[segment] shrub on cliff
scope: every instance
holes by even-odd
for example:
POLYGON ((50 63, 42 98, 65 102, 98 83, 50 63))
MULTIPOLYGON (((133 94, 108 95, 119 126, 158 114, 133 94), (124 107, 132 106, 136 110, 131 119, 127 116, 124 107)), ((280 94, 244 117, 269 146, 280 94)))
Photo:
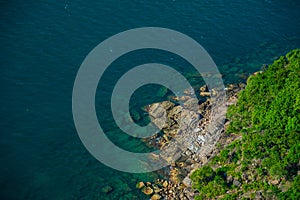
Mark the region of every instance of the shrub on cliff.
MULTIPOLYGON (((231 122, 227 129, 227 133, 242 134, 242 141, 235 144, 234 148, 230 145, 211 161, 211 165, 219 164, 219 167, 227 166, 224 174, 230 174, 233 178, 242 182, 241 186, 234 188, 229 181, 223 187, 224 193, 212 197, 226 197, 225 193, 230 190, 236 195, 242 196, 259 190, 263 192, 265 196, 275 196, 282 199, 295 199, 300 198, 300 191, 299 187, 300 183, 299 173, 300 147, 300 49, 289 52, 286 56, 282 56, 278 59, 264 71, 249 77, 246 88, 239 95, 237 104, 229 107, 227 116, 231 122), (232 160, 233 155, 238 155, 232 160)), ((194 182, 195 187, 198 188, 197 170, 191 177, 194 182)), ((212 181, 211 181, 202 187, 208 187, 212 181)), ((199 188, 200 196, 203 194, 199 188)))

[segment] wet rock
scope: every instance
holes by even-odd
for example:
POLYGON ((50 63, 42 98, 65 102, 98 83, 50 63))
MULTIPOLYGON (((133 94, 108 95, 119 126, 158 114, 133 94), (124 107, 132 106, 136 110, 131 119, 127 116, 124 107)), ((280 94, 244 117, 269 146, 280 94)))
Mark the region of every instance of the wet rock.
POLYGON ((153 186, 154 192, 154 193, 158 193, 162 191, 162 189, 161 189, 156 185, 153 186))
POLYGON ((147 186, 151 186, 152 185, 151 182, 146 182, 146 183, 147 186))
POLYGON ((166 181, 165 180, 162 184, 162 185, 165 189, 168 185, 168 182, 166 181))
POLYGON ((211 95, 210 92, 200 92, 200 96, 206 97, 211 95))
POLYGON ((154 194, 151 198, 151 200, 160 200, 162 197, 158 194, 154 194))
POLYGON ((200 92, 208 92, 209 90, 207 85, 203 85, 205 86, 200 87, 200 92))
POLYGON ((139 189, 143 188, 145 186, 144 182, 140 182, 136 184, 136 188, 139 189))
POLYGON ((189 95, 189 96, 194 95, 194 89, 193 88, 189 88, 189 89, 184 90, 184 94, 189 95))
POLYGON ((178 97, 179 96, 174 96, 170 98, 172 99, 172 100, 185 102, 186 101, 190 99, 192 97, 188 96, 184 96, 178 97))
POLYGON ((149 187, 144 187, 142 190, 143 193, 147 195, 151 195, 153 193, 153 189, 152 188, 148 186, 149 187))

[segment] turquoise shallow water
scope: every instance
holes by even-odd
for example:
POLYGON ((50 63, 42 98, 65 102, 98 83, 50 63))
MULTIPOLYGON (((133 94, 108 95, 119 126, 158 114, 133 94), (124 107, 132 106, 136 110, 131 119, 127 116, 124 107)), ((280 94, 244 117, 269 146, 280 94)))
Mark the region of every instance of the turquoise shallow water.
MULTIPOLYGON (((0 199, 131 199, 136 198, 145 199, 145 197, 134 189, 136 181, 152 180, 157 174, 130 174, 116 171, 101 164, 88 153, 77 136, 72 117, 71 102, 73 83, 78 69, 85 56, 98 44, 110 36, 125 30, 139 27, 150 26, 170 28, 186 34, 198 41, 210 54, 223 74, 225 84, 242 80, 240 74, 246 75, 260 69, 263 64, 268 62, 292 49, 300 47, 300 13, 300 4, 296 1, 259 0, 251 1, 218 0, 214 1, 194 1, 189 3, 180 1, 131 1, 127 2, 97 1, 61 1, 55 2, 46 0, 41 2, 31 1, 15 1, 8 3, 1 2, 1 26, 1 96, 0 105, 1 119, 0 124, 1 166, 0 179, 0 199), (109 184, 114 190, 108 194, 104 194, 100 189, 109 184)), ((147 151, 146 147, 138 140, 133 139, 120 132, 112 120, 109 108, 109 99, 114 83, 125 71, 137 65, 150 62, 163 63, 173 67, 185 75, 197 89, 202 79, 189 76, 194 71, 185 61, 173 55, 157 51, 146 50, 131 53, 120 58, 110 66, 97 92, 96 105, 99 122, 104 123, 108 136, 117 144, 126 149, 137 151, 147 151)), ((159 87, 149 86, 138 90, 132 98, 131 108, 141 112, 140 107, 149 103, 168 98, 156 92, 159 87)))

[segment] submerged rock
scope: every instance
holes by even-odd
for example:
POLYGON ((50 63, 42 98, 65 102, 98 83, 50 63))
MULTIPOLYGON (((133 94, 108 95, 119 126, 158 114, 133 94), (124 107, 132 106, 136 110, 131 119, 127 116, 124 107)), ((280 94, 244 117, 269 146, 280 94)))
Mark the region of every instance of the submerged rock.
POLYGON ((109 193, 114 189, 112 187, 108 185, 108 186, 103 187, 101 190, 101 192, 105 193, 109 193))

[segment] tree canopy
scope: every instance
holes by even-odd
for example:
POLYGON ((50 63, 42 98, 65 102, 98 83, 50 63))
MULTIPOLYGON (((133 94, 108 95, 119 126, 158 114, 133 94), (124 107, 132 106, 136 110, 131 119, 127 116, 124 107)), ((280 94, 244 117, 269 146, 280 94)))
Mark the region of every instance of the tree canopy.
POLYGON ((226 131, 229 134, 238 134, 242 135, 242 140, 235 141, 226 147, 205 166, 195 171, 191 176, 194 186, 199 192, 198 199, 216 198, 221 199, 234 199, 238 197, 249 199, 253 199, 259 190, 265 198, 288 199, 300 199, 300 171, 299 167, 300 163, 300 50, 296 49, 283 56, 276 60, 263 71, 256 73, 248 78, 246 88, 238 94, 238 102, 228 108, 227 118, 231 121, 226 131))

